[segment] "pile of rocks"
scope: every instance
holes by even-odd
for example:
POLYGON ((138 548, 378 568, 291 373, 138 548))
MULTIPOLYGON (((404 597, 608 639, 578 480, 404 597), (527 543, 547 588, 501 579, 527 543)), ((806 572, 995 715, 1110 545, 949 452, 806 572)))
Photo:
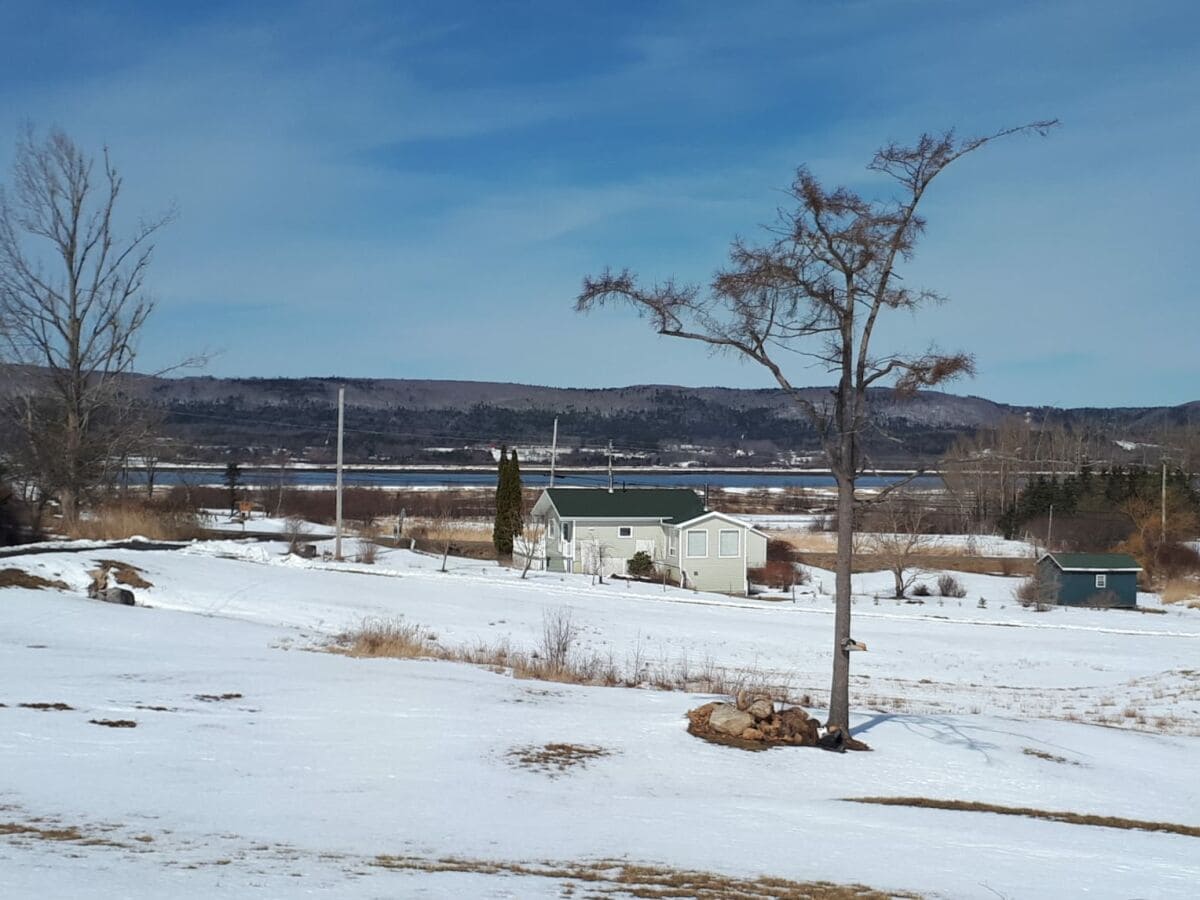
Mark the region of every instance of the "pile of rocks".
POLYGON ((735 703, 711 702, 688 712, 688 732, 705 740, 749 750, 761 750, 780 745, 811 746, 837 751, 870 749, 867 745, 855 739, 836 726, 825 730, 800 707, 777 708, 771 697, 740 694, 735 703))

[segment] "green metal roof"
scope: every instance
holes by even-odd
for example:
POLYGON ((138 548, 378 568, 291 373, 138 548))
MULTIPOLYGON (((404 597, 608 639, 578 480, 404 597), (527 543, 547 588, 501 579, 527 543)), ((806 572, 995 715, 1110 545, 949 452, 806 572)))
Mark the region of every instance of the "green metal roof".
POLYGON ((674 523, 690 520, 706 512, 703 503, 698 495, 690 489, 661 489, 637 488, 610 492, 605 489, 551 488, 545 491, 561 517, 570 519, 611 518, 652 518, 674 523))
POLYGON ((1063 571, 1128 570, 1142 570, 1140 564, 1132 557, 1126 554, 1088 553, 1046 553, 1063 571))

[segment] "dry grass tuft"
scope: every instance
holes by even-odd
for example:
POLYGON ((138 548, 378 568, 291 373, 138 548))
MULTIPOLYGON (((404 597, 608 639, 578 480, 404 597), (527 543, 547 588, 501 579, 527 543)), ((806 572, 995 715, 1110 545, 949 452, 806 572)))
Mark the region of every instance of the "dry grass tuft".
POLYGON ((436 859, 386 855, 376 857, 372 864, 382 868, 431 873, 470 873, 535 877, 564 882, 563 893, 573 892, 576 883, 587 885, 589 890, 653 900, 664 898, 697 898, 701 900, 890 900, 916 900, 918 895, 906 892, 882 892, 860 885, 841 885, 824 882, 798 882, 774 877, 740 878, 711 872, 675 869, 666 866, 637 864, 622 860, 606 860, 559 862, 519 862, 482 860, 453 857, 436 859))
POLYGON ((919 797, 864 797, 860 798, 846 798, 849 802, 890 806, 908 806, 943 810, 980 812, 1034 818, 1074 825, 1085 825, 1154 832, 1162 832, 1200 838, 1200 827, 1164 822, 1138 820, 1116 817, 1043 810, 1034 808, 1003 806, 975 801, 943 800, 919 797))
POLYGON ((74 707, 62 702, 28 702, 17 704, 21 708, 32 709, 42 711, 72 711, 74 707))
POLYGON ((1161 590, 1160 595, 1163 604, 1182 604, 1190 608, 1200 608, 1200 583, 1192 579, 1180 577, 1168 580, 1161 590))
POLYGON ((611 755, 611 751, 601 747, 563 743, 552 743, 541 746, 530 746, 514 748, 505 755, 515 765, 555 777, 570 768, 586 766, 592 760, 611 755))
POLYGON ((357 629, 337 635, 327 649, 334 652, 353 657, 414 659, 435 656, 435 647, 432 643, 432 635, 420 625, 393 618, 365 618, 357 629))
POLYGON ((68 529, 68 536, 75 539, 106 540, 117 540, 140 536, 153 540, 175 541, 190 540, 204 536, 198 520, 192 512, 159 509, 138 505, 117 505, 97 508, 68 529))
POLYGON ((60 590, 69 590, 69 585, 59 580, 51 580, 29 573, 17 568, 0 569, 0 589, 14 587, 38 590, 42 589, 53 588, 60 590))

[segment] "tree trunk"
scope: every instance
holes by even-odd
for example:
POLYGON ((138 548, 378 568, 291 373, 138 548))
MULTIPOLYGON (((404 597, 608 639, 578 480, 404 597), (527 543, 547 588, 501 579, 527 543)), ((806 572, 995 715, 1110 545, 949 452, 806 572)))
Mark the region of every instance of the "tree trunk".
POLYGON ((851 580, 853 555, 854 513, 854 479, 837 473, 838 489, 838 535, 835 577, 835 592, 834 655, 828 727, 838 726, 849 733, 849 653, 845 646, 850 636, 851 608, 851 580))
POLYGON ((905 586, 903 578, 904 569, 900 568, 895 568, 892 573, 894 578, 895 587, 895 591, 894 595, 895 599, 903 599, 905 596, 905 586))

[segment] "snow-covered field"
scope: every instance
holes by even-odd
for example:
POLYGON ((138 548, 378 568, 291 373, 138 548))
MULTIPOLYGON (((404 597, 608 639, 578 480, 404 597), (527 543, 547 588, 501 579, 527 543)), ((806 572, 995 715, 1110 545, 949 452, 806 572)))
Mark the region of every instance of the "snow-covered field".
POLYGON ((701 742, 686 734, 683 712, 707 699, 693 694, 544 683, 451 662, 355 659, 311 650, 368 616, 401 617, 432 629, 442 646, 503 642, 528 650, 538 645, 545 611, 567 606, 582 631, 580 653, 609 655, 621 666, 751 669, 823 704, 829 674, 833 576, 819 571, 796 602, 735 599, 623 582, 593 587, 586 576, 512 572, 483 562, 457 561, 443 574, 438 560, 404 551, 385 552, 376 566, 303 561, 281 555, 282 544, 202 542, 177 551, 67 550, 0 561, 69 585, 69 590, 0 589, 0 896, 190 897, 194 896, 507 897, 621 895, 618 884, 538 874, 537 863, 577 865, 604 858, 724 873, 865 884, 941 897, 1192 897, 1200 880, 1200 838, 974 813, 847 803, 844 798, 883 795, 967 800, 1200 826, 1200 611, 1168 607, 1163 615, 1076 609, 1034 613, 1013 602, 1013 579, 963 574, 969 596, 911 605, 883 598, 891 577, 879 572, 856 577, 855 636, 870 649, 854 656, 855 730, 874 752, 839 755, 795 747, 754 754, 701 742), (96 558, 131 562, 154 587, 136 591, 144 609, 87 601, 82 592, 96 558), (552 775, 514 764, 511 751, 553 743, 596 746, 609 753, 552 775), (450 857, 498 863, 509 868, 435 863, 450 857), (413 858, 406 869, 378 866, 379 856, 413 858), (133 728, 98 727, 91 719, 136 721, 133 728), (70 710, 25 709, 20 703, 66 703, 70 710))

